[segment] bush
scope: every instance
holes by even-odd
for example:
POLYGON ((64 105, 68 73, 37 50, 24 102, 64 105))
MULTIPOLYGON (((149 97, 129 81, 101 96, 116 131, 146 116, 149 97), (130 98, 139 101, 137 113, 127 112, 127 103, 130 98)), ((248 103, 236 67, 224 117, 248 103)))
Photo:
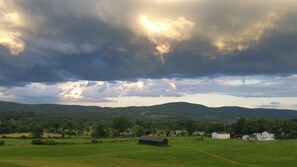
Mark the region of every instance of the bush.
POLYGON ((53 140, 45 140, 44 142, 43 140, 43 145, 55 145, 57 143, 53 140))
POLYGON ((43 141, 40 139, 33 139, 31 143, 31 144, 36 145, 53 145, 58 144, 53 140, 47 140, 43 141))
POLYGON ((5 141, 0 141, 0 146, 3 146, 5 143, 5 141))
POLYGON ((20 136, 21 139, 27 139, 28 137, 24 135, 20 136))
POLYGON ((94 144, 100 142, 98 140, 94 139, 92 139, 91 142, 92 143, 94 144))
POLYGON ((194 140, 199 141, 204 141, 204 137, 202 136, 200 137, 198 137, 194 140))
POLYGON ((43 143, 44 142, 40 139, 33 139, 31 143, 31 144, 36 145, 42 145, 43 143))

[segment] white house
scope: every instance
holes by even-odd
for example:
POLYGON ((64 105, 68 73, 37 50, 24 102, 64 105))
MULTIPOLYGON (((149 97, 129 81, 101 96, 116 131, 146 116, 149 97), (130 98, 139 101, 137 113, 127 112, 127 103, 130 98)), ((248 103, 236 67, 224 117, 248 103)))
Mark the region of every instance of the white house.
POLYGON ((212 135, 212 139, 230 139, 230 133, 222 132, 213 132, 212 135))
POLYGON ((181 135, 183 131, 181 130, 176 130, 174 131, 175 135, 181 135))
POLYGON ((255 133, 251 135, 245 135, 241 138, 244 140, 256 140, 269 141, 274 140, 274 134, 266 132, 265 130, 263 133, 255 133))
POLYGON ((269 133, 266 131, 265 131, 261 133, 255 133, 256 137, 257 135, 258 140, 268 141, 273 140, 274 140, 274 134, 270 133, 269 133))

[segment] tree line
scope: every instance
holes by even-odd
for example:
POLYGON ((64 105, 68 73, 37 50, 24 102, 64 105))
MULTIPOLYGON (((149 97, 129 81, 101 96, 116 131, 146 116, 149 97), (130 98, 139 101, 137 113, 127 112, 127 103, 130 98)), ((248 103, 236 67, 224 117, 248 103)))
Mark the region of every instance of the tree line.
POLYGON ((59 119, 37 120, 33 119, 27 120, 21 120, 13 119, 0 121, 0 134, 31 132, 36 137, 42 137, 43 133, 57 133, 65 137, 65 135, 78 135, 87 134, 94 138, 123 137, 129 137, 153 134, 165 136, 169 136, 176 130, 183 130, 183 135, 192 136, 195 131, 203 131, 206 135, 210 135, 213 132, 229 132, 234 137, 239 137, 246 134, 260 133, 264 131, 268 131, 274 133, 277 138, 297 138, 297 119, 292 119, 286 120, 278 119, 272 120, 260 119, 240 118, 233 122, 207 122, 192 120, 158 120, 160 121, 146 119, 136 120, 129 119, 128 117, 123 116, 119 116, 112 119, 112 121, 92 121, 75 118, 76 119, 59 119))

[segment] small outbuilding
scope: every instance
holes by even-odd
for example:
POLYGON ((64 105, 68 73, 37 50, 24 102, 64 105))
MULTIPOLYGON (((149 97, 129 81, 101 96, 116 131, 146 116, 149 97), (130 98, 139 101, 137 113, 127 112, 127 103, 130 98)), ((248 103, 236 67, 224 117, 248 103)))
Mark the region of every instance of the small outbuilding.
POLYGON ((153 145, 160 146, 168 146, 168 141, 167 139, 163 137, 151 136, 141 136, 139 139, 139 144, 153 145))

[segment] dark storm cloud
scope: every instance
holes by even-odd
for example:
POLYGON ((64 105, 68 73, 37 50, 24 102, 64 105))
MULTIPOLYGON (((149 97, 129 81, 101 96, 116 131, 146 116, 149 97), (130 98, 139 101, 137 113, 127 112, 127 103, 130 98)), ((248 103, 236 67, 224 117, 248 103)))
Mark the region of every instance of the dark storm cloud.
POLYGON ((289 75, 297 73, 297 24, 296 19, 297 11, 296 7, 287 5, 290 1, 274 2, 286 6, 278 9, 275 5, 268 5, 270 1, 256 3, 240 1, 234 3, 229 0, 217 4, 212 1, 186 1, 181 5, 189 10, 180 8, 175 3, 168 6, 168 11, 164 11, 156 1, 151 3, 140 0, 135 2, 135 7, 132 1, 127 0, 119 3, 123 7, 116 7, 117 1, 103 1, 97 2, 89 0, 84 3, 80 1, 41 1, 35 0, 21 1, 15 0, 12 8, 21 13, 26 23, 16 29, 23 34, 22 39, 26 45, 25 51, 13 57, 5 45, 0 45, 0 84, 8 86, 25 84, 33 82, 51 83, 81 80, 98 80, 102 81, 125 80, 136 80, 142 78, 191 78, 207 76, 228 75, 289 75), (191 33, 191 38, 184 40, 165 40, 172 48, 170 52, 164 55, 165 63, 161 64, 161 58, 155 54, 155 44, 151 42, 151 38, 137 32, 137 22, 132 19, 148 11, 152 11, 155 6, 156 16, 159 11, 161 16, 168 18, 173 15, 173 22, 179 15, 195 23, 194 29, 191 33), (221 50, 214 44, 221 37, 226 47, 221 50), (270 13, 279 13, 278 19, 270 19, 270 13), (152 4, 151 8, 143 5, 152 4), (174 9, 178 12, 173 14, 174 9))

